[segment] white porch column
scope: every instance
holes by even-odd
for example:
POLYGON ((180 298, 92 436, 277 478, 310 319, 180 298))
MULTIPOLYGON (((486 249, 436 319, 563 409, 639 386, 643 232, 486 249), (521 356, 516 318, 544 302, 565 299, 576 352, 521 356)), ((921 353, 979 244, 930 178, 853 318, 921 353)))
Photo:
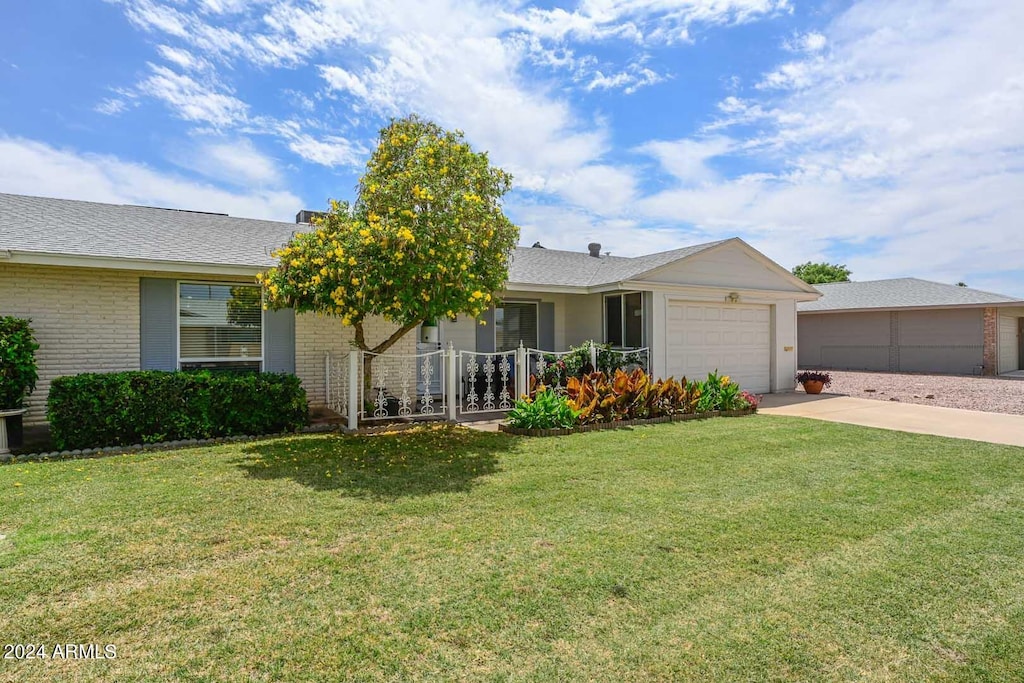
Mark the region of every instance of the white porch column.
POLYGON ((516 351, 515 360, 516 365, 515 372, 516 382, 515 380, 516 394, 515 399, 517 400, 528 392, 528 352, 521 340, 519 346, 516 351))
POLYGON ((349 351, 348 386, 348 406, 347 425, 350 430, 354 430, 358 428, 358 422, 360 402, 360 381, 359 374, 362 354, 359 350, 353 349, 349 351))

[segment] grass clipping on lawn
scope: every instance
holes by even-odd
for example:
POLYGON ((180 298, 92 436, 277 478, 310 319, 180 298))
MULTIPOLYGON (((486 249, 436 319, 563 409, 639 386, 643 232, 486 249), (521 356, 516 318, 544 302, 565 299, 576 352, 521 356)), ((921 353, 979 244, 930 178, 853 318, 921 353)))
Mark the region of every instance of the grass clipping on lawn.
POLYGON ((1024 453, 1023 449, 779 417, 688 422, 536 440, 443 426, 375 436, 310 435, 187 450, 0 467, 0 629, 6 643, 114 643, 118 658, 104 661, 0 661, 0 680, 47 681, 59 679, 136 681, 209 680, 833 680, 1020 679, 1024 669, 1024 453))

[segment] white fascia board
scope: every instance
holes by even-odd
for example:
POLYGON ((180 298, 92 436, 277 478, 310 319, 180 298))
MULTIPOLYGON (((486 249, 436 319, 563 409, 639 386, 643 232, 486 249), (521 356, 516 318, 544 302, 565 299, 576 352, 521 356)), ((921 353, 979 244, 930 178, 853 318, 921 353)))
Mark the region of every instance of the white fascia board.
POLYGON ((771 301, 783 300, 812 301, 817 300, 821 295, 816 293, 789 291, 735 288, 701 285, 670 284, 666 283, 636 280, 619 283, 619 288, 623 289, 659 291, 670 295, 674 298, 683 298, 690 296, 704 300, 720 300, 732 293, 739 294, 741 301, 750 301, 754 300, 771 301))
POLYGON ((46 253, 42 252, 26 252, 12 251, 10 259, 4 259, 4 262, 31 265, 39 265, 68 267, 182 273, 205 275, 224 275, 252 277, 269 267, 261 267, 226 264, 208 264, 189 262, 142 259, 129 259, 116 257, 94 256, 82 256, 46 253))
POLYGON ((517 282, 506 282, 504 287, 506 291, 550 293, 575 294, 586 294, 593 290, 586 287, 537 284, 517 282))

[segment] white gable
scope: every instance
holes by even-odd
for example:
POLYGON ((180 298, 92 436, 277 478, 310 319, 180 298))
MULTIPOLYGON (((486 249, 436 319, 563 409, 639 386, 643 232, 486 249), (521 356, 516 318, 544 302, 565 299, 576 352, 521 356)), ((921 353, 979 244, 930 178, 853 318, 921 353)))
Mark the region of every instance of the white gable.
POLYGON ((709 286, 739 289, 749 289, 794 292, 806 292, 807 288, 803 287, 786 271, 766 258, 757 256, 758 252, 738 241, 731 241, 720 246, 691 256, 681 261, 666 265, 637 279, 645 281, 672 284, 709 286))

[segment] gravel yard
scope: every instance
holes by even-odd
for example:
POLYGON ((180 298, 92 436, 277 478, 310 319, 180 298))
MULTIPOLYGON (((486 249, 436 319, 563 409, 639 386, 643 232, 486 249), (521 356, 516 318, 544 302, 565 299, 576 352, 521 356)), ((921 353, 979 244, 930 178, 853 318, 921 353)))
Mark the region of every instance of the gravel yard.
POLYGON ((832 383, 824 392, 885 401, 896 399, 903 402, 1009 414, 1024 414, 1024 380, 966 376, 861 372, 845 371, 828 371, 832 377, 832 383))

